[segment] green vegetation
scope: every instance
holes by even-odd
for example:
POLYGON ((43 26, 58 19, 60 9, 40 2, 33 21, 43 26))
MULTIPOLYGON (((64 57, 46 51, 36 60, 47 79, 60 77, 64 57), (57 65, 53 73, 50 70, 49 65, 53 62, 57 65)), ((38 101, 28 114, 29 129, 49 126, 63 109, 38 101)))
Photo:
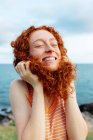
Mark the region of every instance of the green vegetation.
POLYGON ((0 140, 17 140, 16 130, 14 126, 0 126, 0 140))
POLYGON ((88 140, 93 140, 93 132, 92 132, 88 134, 87 139, 88 140))
POLYGON ((16 132, 15 123, 16 122, 12 121, 9 123, 9 126, 4 126, 0 125, 0 140, 17 140, 17 136, 16 132))
MULTIPOLYGON (((16 132, 15 123, 13 121, 8 125, 10 126, 0 126, 0 140, 17 140, 17 136, 16 132)), ((93 133, 89 133, 86 140, 93 140, 93 133)))

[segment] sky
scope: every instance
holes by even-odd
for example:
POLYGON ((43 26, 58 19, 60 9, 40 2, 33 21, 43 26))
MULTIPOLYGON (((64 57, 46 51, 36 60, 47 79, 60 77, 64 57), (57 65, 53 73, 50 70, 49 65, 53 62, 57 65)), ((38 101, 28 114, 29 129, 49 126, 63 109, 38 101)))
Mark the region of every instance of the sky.
POLYGON ((15 40, 21 33, 24 30, 33 25, 37 27, 43 25, 52 26, 56 28, 56 29, 60 34, 64 42, 64 45, 67 50, 67 54, 70 59, 75 63, 93 63, 93 0, 46 0, 48 1, 42 0, 0 0, 0 63, 13 63, 14 56, 13 55, 13 50, 11 46, 10 45, 11 41, 15 40))

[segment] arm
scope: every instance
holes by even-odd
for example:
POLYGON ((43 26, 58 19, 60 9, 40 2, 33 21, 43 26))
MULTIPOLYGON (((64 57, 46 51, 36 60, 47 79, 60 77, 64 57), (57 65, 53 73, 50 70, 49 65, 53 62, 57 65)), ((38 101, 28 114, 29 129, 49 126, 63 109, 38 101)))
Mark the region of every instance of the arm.
POLYGON ((17 138, 18 140, 22 140, 23 131, 26 126, 27 123, 30 117, 31 113, 30 114, 31 107, 29 103, 28 104, 27 95, 28 91, 27 86, 23 80, 16 80, 12 81, 10 86, 9 93, 9 97, 11 106, 12 112, 14 116, 15 126, 16 124, 17 138))
POLYGON ((15 80, 14 82, 13 80, 10 86, 10 90, 9 95, 11 106, 15 121, 17 133, 17 136, 18 140, 35 140, 39 139, 40 140, 44 140, 45 135, 44 130, 45 126, 44 125, 44 103, 42 87, 41 89, 40 86, 37 86, 34 91, 33 97, 32 108, 29 104, 26 96, 27 96, 28 91, 27 86, 23 80, 15 80))
MULTIPOLYGON (((45 112, 44 101, 43 86, 39 81, 37 76, 31 73, 30 68, 29 70, 29 65, 30 61, 25 62, 21 61, 23 62, 19 62, 15 68, 18 73, 22 79, 23 80, 27 82, 33 86, 33 93, 32 108, 30 108, 30 111, 29 111, 31 115, 30 116, 28 119, 28 121, 25 121, 22 117, 21 112, 21 107, 22 109, 23 110, 22 104, 20 109, 19 107, 16 107, 16 103, 14 98, 14 100, 16 109, 15 116, 18 112, 19 113, 21 117, 18 117, 16 120, 16 122, 21 122, 20 121, 24 124, 25 122, 25 126, 21 128, 21 133, 19 133, 21 139, 18 140, 35 140, 39 139, 40 140, 44 140, 45 138, 45 112), (25 63, 25 67, 24 65, 25 63)), ((24 90, 24 86, 22 86, 21 89, 22 91, 18 90, 20 89, 20 87, 16 87, 16 91, 15 95, 21 93, 21 95, 24 90)), ((20 101, 19 99, 19 104, 21 104, 21 101, 23 102, 24 99, 20 101)), ((18 128, 20 128, 20 125, 17 123, 18 124, 18 128)), ((12 95, 14 91, 15 90, 12 90, 12 95)), ((24 106, 26 106, 25 103, 24 101, 24 106)), ((17 97, 16 101, 18 99, 18 95, 17 97)), ((25 111, 24 114, 26 117, 25 111)), ((26 108, 27 109, 28 105, 26 108)))
POLYGON ((79 109, 76 98, 76 94, 75 89, 74 82, 72 82, 72 85, 74 89, 74 91, 72 95, 68 95, 70 96, 68 97, 65 103, 66 119, 66 124, 67 132, 69 140, 85 140, 88 133, 88 129, 85 121, 83 118, 83 117, 79 109))
POLYGON ((32 107, 31 114, 30 118, 24 130, 23 137, 22 135, 22 140, 37 140, 37 139, 41 140, 45 140, 45 116, 44 101, 43 90, 41 86, 38 85, 34 90, 33 97, 32 107))

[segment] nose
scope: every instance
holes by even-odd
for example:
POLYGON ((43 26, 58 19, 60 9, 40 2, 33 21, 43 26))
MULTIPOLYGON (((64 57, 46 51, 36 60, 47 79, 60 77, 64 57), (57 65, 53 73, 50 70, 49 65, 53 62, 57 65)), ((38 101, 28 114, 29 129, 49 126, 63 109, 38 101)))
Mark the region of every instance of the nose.
POLYGON ((53 47, 49 44, 46 46, 46 50, 44 51, 49 52, 53 52, 54 51, 53 47))

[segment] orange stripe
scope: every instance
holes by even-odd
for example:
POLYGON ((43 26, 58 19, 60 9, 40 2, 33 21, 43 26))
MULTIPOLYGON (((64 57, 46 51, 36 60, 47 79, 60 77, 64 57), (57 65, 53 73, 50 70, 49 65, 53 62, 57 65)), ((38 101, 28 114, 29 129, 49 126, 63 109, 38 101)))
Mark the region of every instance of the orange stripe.
POLYGON ((62 102, 61 104, 59 99, 59 103, 58 101, 57 105, 53 106, 55 107, 53 110, 53 107, 51 112, 50 110, 50 114, 46 114, 46 140, 52 140, 50 139, 55 140, 61 140, 59 139, 67 140, 66 131, 66 120, 65 116, 66 118, 65 114, 65 110, 62 104, 62 102), (55 130, 51 130, 51 134, 50 133, 50 129, 54 128, 53 129, 55 130), (51 139, 50 136, 50 134, 51 135, 51 139), (51 126, 52 124, 52 128, 51 126), (48 120, 50 121, 47 121, 48 120), (55 133, 52 133, 53 132, 55 133))
MULTIPOLYGON (((64 104, 64 100, 59 97, 58 100, 54 100, 54 101, 50 107, 46 109, 45 118, 45 123, 46 127, 45 129, 46 133, 46 137, 45 140, 52 140, 50 139, 55 140, 62 140, 60 139, 65 140, 67 140, 66 129, 66 120, 64 104), (55 130, 52 130, 53 129, 55 130)), ((31 92, 28 92, 28 97, 27 97, 30 104, 31 106, 32 104, 32 97, 31 92)))
POLYGON ((55 123, 56 125, 61 124, 61 125, 65 123, 65 118, 63 121, 62 119, 60 123, 58 120, 53 121, 55 127, 55 123))

